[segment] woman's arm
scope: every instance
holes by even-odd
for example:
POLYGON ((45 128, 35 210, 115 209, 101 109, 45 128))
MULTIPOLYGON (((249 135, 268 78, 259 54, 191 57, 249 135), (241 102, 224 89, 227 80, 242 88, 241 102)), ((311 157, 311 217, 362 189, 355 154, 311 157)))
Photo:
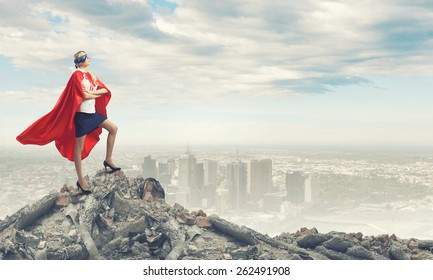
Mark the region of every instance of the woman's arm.
POLYGON ((97 95, 99 96, 102 95, 109 92, 108 91, 108 90, 104 88, 99 88, 97 89, 88 93, 92 94, 97 95))
POLYGON ((82 86, 83 94, 84 98, 87 99, 95 99, 108 92, 108 90, 104 88, 98 88, 97 90, 89 91, 86 89, 84 85, 82 86))

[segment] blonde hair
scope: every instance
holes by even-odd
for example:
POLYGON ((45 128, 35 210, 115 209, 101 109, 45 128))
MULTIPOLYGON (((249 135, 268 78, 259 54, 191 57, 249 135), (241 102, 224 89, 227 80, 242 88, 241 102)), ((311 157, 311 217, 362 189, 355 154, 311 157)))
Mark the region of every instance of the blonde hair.
MULTIPOLYGON (((98 87, 97 78, 90 70, 87 70, 91 76, 94 84, 98 87)), ((73 57, 74 59, 74 61, 79 57, 81 56, 81 53, 87 53, 83 50, 76 52, 73 57)), ((81 63, 77 64, 76 63, 76 67, 79 67, 81 63)))

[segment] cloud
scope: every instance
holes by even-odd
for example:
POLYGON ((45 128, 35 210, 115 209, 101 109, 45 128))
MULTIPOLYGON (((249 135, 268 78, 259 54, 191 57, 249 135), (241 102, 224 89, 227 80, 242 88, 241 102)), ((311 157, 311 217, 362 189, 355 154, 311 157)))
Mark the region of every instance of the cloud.
POLYGON ((280 96, 327 93, 350 85, 371 86, 375 82, 366 77, 373 75, 408 75, 416 73, 428 73, 433 67, 431 62, 432 24, 427 1, 292 1, 204 1, 196 0, 156 1, 133 0, 63 1, 10 1, 0 0, 5 8, 0 13, 0 54, 10 59, 13 66, 28 69, 50 69, 58 75, 67 76, 72 67, 71 54, 83 48, 92 54, 94 71, 117 92, 123 103, 137 105, 143 100, 147 104, 182 106, 189 103, 221 102, 234 96, 272 98, 280 96))
POLYGON ((397 20, 390 20, 376 25, 375 28, 376 29, 383 34, 379 45, 384 49, 395 53, 400 56, 406 55, 410 53, 416 53, 425 49, 430 46, 433 39, 433 28, 430 26, 425 26, 425 22, 418 19, 399 19, 397 20))
POLYGON ((151 6, 152 10, 159 14, 164 15, 168 15, 173 13, 174 11, 178 6, 177 4, 171 1, 161 0, 147 0, 148 4, 151 6))
POLYGON ((95 28, 107 29, 115 33, 127 34, 131 36, 141 37, 155 40, 159 39, 163 36, 154 25, 154 19, 151 8, 146 1, 130 0, 125 0, 87 1, 83 0, 71 1, 46 1, 41 5, 54 10, 71 18, 72 23, 79 20, 88 23, 89 33, 95 28))
POLYGON ((49 24, 45 20, 40 18, 38 11, 34 9, 36 1, 31 1, 19 0, 13 1, 1 0, 0 3, 1 7, 0 14, 0 19, 2 28, 12 28, 16 30, 21 30, 23 29, 37 31, 49 31, 49 24))
POLYGON ((347 86, 352 85, 367 85, 372 86, 373 82, 365 78, 359 77, 343 76, 331 77, 327 77, 322 77, 301 79, 278 80, 275 83, 276 86, 284 88, 288 88, 292 92, 311 94, 318 93, 326 93, 333 92, 335 88, 347 86))

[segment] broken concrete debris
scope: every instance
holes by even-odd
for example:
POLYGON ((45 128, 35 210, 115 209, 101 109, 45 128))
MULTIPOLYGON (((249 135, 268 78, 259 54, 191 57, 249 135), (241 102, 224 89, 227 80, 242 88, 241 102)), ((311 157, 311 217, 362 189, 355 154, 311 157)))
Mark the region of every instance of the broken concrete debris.
POLYGON ((244 226, 234 224, 216 215, 208 215, 202 210, 191 212, 181 205, 176 203, 172 206, 166 203, 160 190, 156 193, 149 184, 149 178, 128 178, 121 172, 110 174, 100 172, 92 178, 87 178, 93 194, 85 196, 75 193, 73 187, 64 185, 59 192, 52 192, 33 204, 25 206, 14 214, 0 221, 0 260, 31 260, 90 259, 193 260, 249 260, 275 260, 279 259, 306 260, 326 259, 339 260, 404 260, 433 259, 433 240, 401 239, 394 235, 365 236, 361 233, 345 233, 339 232, 319 233, 316 228, 303 228, 294 233, 283 233, 275 237, 271 237, 244 226), (149 195, 145 195, 147 189, 149 195))

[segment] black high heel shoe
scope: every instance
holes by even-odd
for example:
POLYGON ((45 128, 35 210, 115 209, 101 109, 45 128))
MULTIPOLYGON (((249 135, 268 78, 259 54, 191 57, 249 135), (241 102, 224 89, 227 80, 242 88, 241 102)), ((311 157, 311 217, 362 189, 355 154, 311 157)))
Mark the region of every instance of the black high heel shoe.
POLYGON ((103 163, 103 164, 105 168, 106 172, 107 171, 107 167, 108 167, 112 170, 107 172, 112 173, 120 170, 122 169, 118 167, 114 167, 109 164, 105 159, 103 163))
POLYGON ((79 182, 77 180, 77 186, 81 191, 83 194, 87 195, 91 193, 91 191, 89 190, 84 190, 81 186, 79 182))

